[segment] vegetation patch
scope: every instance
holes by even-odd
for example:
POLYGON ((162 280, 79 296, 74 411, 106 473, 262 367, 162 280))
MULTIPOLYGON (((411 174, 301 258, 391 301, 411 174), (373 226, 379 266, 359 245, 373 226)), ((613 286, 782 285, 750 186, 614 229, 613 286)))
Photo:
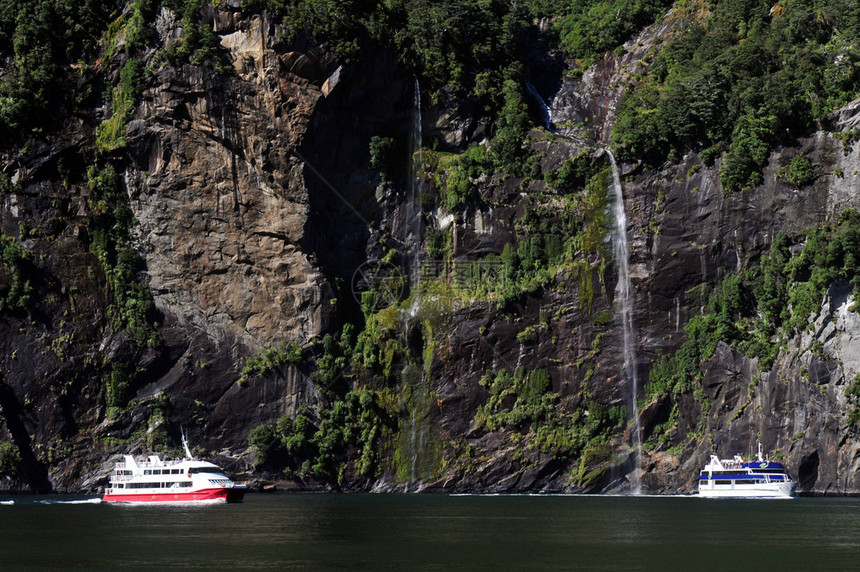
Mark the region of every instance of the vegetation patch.
POLYGON ((22 461, 19 449, 13 443, 4 441, 0 443, 0 477, 6 477, 13 478, 17 477, 22 461))
POLYGON ((130 230, 133 220, 124 183, 111 163, 102 168, 91 166, 87 172, 89 188, 92 192, 88 200, 91 215, 87 220, 90 243, 90 249, 97 257, 103 269, 111 296, 110 317, 116 328, 128 330, 140 346, 156 347, 160 342, 154 319, 154 305, 149 291, 136 277, 142 266, 141 258, 131 245, 130 230))
POLYGON ((383 391, 375 391, 368 388, 360 388, 333 402, 330 407, 318 409, 300 408, 295 417, 284 416, 273 425, 261 425, 251 430, 248 439, 254 453, 254 462, 256 467, 284 471, 289 476, 304 478, 317 478, 333 484, 340 484, 348 477, 375 478, 381 470, 381 453, 384 449, 383 445, 391 436, 392 428, 396 426, 390 404, 393 400, 383 391))
POLYGON ((266 348, 261 350, 247 359, 238 382, 239 385, 245 385, 250 378, 260 376, 280 366, 290 364, 296 364, 302 362, 302 349, 298 342, 292 341, 281 341, 276 348, 266 348))
MULTIPOLYGON (((759 359, 759 370, 769 370, 787 340, 807 330, 812 317, 819 311, 828 287, 839 281, 845 281, 853 290, 855 300, 860 294, 860 214, 852 208, 843 212, 835 224, 818 229, 812 229, 793 238, 780 232, 772 243, 770 252, 762 257, 759 264, 740 274, 730 274, 710 293, 703 314, 694 316, 685 327, 687 341, 671 356, 664 356, 655 362, 650 373, 650 383, 646 388, 649 398, 693 392, 702 376, 700 364, 714 355, 717 345, 722 342, 738 349, 748 357, 759 359), (793 245, 800 247, 792 254, 793 245)), ((848 416, 851 424, 855 422, 854 407, 848 416)), ((708 412, 702 392, 703 409, 708 412)))
POLYGON ((30 267, 30 253, 15 240, 0 233, 0 281, 0 313, 20 311, 26 308, 30 300, 33 290, 30 267))
POLYGON ((676 160, 689 150, 696 150, 707 164, 722 156, 720 183, 729 192, 761 184, 763 168, 774 145, 808 133, 831 112, 852 100, 860 89, 860 75, 856 70, 860 47, 855 40, 860 32, 860 5, 851 0, 829 0, 812 4, 801 0, 784 0, 776 11, 772 2, 735 0, 706 3, 709 10, 695 12, 683 18, 681 28, 634 81, 622 99, 612 137, 620 156, 631 161, 644 160, 655 163, 665 159, 676 160))
POLYGON ((857 375, 849 385, 845 389, 845 396, 848 401, 847 422, 849 427, 854 430, 860 429, 860 375, 857 375))
POLYGON ((777 178, 781 179, 791 184, 796 187, 802 187, 811 183, 815 180, 816 176, 812 165, 809 159, 803 155, 796 155, 787 166, 780 168, 777 172, 777 178))
POLYGON ((626 421, 626 407, 614 407, 608 409, 599 403, 589 401, 571 413, 562 415, 559 410, 559 395, 552 390, 551 378, 547 370, 539 369, 528 372, 518 367, 513 374, 505 370, 485 375, 480 383, 490 392, 487 401, 478 408, 474 418, 478 427, 488 431, 493 431, 504 428, 521 435, 530 435, 528 447, 562 459, 578 457, 584 449, 607 441, 612 433, 626 421))
POLYGON ((96 129, 96 148, 103 153, 115 150, 125 146, 125 131, 127 123, 131 118, 134 106, 142 90, 147 73, 143 62, 136 58, 130 58, 121 70, 119 83, 112 90, 111 117, 103 121, 96 129))
POLYGON ((0 77, 0 144, 20 144, 31 136, 43 136, 61 124, 73 100, 69 95, 69 76, 71 66, 95 55, 102 30, 106 29, 115 9, 113 3, 96 0, 46 0, 37 2, 28 0, 3 0, 0 4, 0 57, 4 62, 4 69, 0 77))

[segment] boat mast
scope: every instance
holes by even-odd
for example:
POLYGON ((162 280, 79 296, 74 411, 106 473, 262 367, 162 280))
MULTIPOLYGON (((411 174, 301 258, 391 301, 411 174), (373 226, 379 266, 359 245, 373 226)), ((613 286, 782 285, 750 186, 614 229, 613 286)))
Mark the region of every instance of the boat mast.
POLYGON ((187 437, 183 428, 181 431, 181 436, 182 444, 184 448, 186 457, 185 456, 185 460, 192 460, 192 455, 188 444, 187 437))

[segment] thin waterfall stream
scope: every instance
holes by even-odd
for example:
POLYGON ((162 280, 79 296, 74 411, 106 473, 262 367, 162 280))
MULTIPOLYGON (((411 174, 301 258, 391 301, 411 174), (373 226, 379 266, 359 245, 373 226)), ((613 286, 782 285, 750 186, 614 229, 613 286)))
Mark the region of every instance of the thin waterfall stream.
POLYGON ((534 85, 528 80, 526 84, 527 91, 531 94, 537 103, 541 112, 541 120, 545 128, 549 131, 554 133, 555 131, 552 126, 551 114, 549 107, 534 85))
MULTIPOLYGON (((409 144, 409 163, 408 182, 404 215, 404 243, 409 250, 406 257, 408 277, 412 300, 410 307, 403 311, 401 318, 407 343, 410 337, 410 330, 419 327, 420 295, 418 291, 421 266, 421 246, 422 224, 421 189, 423 157, 422 146, 423 141, 420 86, 417 77, 414 82, 413 110, 409 144)), ((423 364, 413 356, 406 364, 401 372, 401 380, 406 398, 403 405, 405 409, 400 444, 407 458, 408 465, 399 477, 406 481, 405 492, 416 492, 421 489, 423 479, 427 472, 424 452, 427 446, 428 418, 429 406, 426 402, 427 382, 423 364)))
POLYGON ((422 231, 421 184, 422 179, 421 174, 423 162, 422 139, 423 141, 420 85, 416 77, 414 82, 413 111, 409 151, 409 176, 405 210, 405 218, 404 225, 406 229, 405 241, 409 248, 409 283, 412 288, 416 288, 420 272, 421 235, 422 231))
POLYGON ((628 382, 630 393, 630 403, 632 419, 631 439, 635 456, 635 469, 633 474, 632 488, 633 494, 641 494, 642 456, 641 429, 638 411, 638 377, 636 363, 636 342, 633 324, 633 294, 630 280, 629 263, 630 249, 627 234, 627 222, 623 192, 618 165, 612 152, 607 149, 612 169, 612 183, 610 187, 614 222, 612 237, 613 256, 618 270, 618 281, 616 287, 616 298, 619 302, 623 334, 623 372, 628 382))

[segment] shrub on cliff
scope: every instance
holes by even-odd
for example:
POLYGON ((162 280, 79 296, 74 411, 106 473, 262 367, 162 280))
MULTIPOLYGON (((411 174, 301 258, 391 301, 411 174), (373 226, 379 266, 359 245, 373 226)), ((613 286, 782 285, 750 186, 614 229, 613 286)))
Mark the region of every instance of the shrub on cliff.
POLYGON ((2 442, 0 445, 0 477, 9 477, 13 478, 17 476, 21 461, 21 456, 17 447, 12 442, 2 442))
POLYGON ((0 312, 21 310, 27 306, 33 291, 33 287, 29 278, 28 263, 31 254, 15 240, 0 233, 0 285, 0 312))
POLYGON ((811 183, 815 180, 815 174, 814 169, 809 159, 803 155, 795 155, 787 166, 781 167, 777 172, 777 177, 797 187, 802 187, 811 183))
POLYGON ((847 425, 856 431, 860 426, 860 375, 857 375, 850 384, 846 386, 844 394, 848 402, 847 415, 847 425))
POLYGON ((276 348, 264 348, 248 358, 242 370, 241 375, 238 381, 238 385, 245 385, 250 378, 262 375, 282 365, 295 364, 302 362, 302 348, 296 341, 281 341, 276 348))
POLYGON ((253 449, 255 466, 277 470, 296 471, 301 478, 318 478, 333 484, 339 484, 349 472, 368 478, 376 477, 381 469, 381 442, 392 435, 392 427, 396 425, 395 418, 385 404, 388 398, 378 391, 365 387, 359 387, 324 408, 320 407, 315 413, 306 407, 299 408, 294 419, 283 417, 273 425, 262 425, 252 429, 249 435, 249 443, 253 449), (318 418, 316 425, 311 418, 318 418))
POLYGON ((386 181, 394 165, 394 154, 395 142, 393 138, 387 137, 373 136, 370 141, 369 149, 370 163, 370 167, 379 172, 383 182, 386 181))

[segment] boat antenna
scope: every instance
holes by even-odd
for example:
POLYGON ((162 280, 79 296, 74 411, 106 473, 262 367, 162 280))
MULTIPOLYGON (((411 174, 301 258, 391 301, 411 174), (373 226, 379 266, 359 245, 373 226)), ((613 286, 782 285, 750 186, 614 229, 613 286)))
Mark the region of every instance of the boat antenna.
POLYGON ((192 455, 190 451, 188 443, 186 434, 183 427, 181 430, 181 436, 182 444, 185 450, 186 460, 192 460, 192 455))

